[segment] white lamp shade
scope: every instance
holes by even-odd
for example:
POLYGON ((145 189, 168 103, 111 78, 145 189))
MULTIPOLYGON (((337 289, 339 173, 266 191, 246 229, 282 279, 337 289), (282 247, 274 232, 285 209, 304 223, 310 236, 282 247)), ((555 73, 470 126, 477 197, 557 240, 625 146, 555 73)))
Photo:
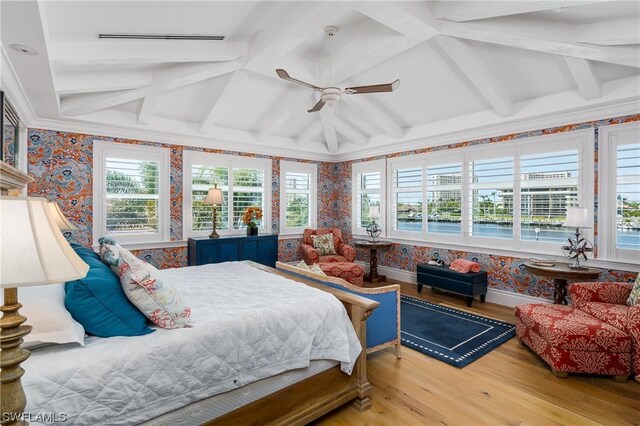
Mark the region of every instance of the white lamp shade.
POLYGON ((369 208, 369 215, 368 213, 369 218, 374 219, 379 219, 380 217, 380 211, 379 206, 375 205, 371 205, 369 208))
POLYGON ((8 288, 58 283, 75 280, 86 276, 89 266, 80 259, 59 230, 51 208, 45 198, 9 197, 0 197, 0 288, 8 288))
POLYGON ((58 204, 51 200, 48 204, 50 208, 52 215, 57 226, 61 231, 68 231, 75 230, 78 228, 67 220, 67 219, 62 212, 58 204))
POLYGON ((222 190, 215 187, 214 188, 210 188, 207 195, 203 201, 205 204, 216 205, 222 205, 223 203, 223 199, 222 190))
POLYGON ((567 212, 566 219, 563 226, 567 227, 580 228, 590 228, 592 225, 591 221, 589 217, 589 213, 587 208, 577 207, 568 207, 567 212))

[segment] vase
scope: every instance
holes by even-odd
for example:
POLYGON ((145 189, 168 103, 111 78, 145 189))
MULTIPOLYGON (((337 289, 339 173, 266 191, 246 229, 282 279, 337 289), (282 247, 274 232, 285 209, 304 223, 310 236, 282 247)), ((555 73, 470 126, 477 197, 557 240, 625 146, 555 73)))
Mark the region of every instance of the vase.
POLYGON ((258 227, 247 227, 247 236, 257 236, 258 234, 258 227))

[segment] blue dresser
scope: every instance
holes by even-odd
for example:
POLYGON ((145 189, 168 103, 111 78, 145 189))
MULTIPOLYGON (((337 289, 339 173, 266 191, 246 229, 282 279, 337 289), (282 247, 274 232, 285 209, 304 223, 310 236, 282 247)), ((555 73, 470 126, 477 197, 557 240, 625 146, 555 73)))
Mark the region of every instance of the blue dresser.
POLYGON ((201 265, 211 263, 219 263, 229 261, 234 261, 249 260, 275 268, 278 254, 278 235, 261 235, 257 236, 245 236, 221 237, 216 239, 212 239, 207 237, 188 239, 188 262, 189 266, 201 265))

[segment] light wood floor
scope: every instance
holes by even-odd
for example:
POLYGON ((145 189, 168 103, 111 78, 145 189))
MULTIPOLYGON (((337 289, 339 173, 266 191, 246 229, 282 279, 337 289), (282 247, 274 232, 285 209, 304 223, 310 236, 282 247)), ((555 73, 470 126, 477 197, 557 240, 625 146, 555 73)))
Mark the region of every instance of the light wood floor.
MULTIPOLYGON (((373 387, 371 409, 362 414, 349 405, 325 416, 314 424, 323 425, 503 425, 640 425, 640 385, 634 382, 616 383, 612 378, 571 375, 563 380, 553 376, 546 364, 514 338, 461 370, 403 346, 403 359, 397 360, 391 348, 369 355, 368 375, 373 387)), ((489 303, 481 304, 476 300, 471 308, 466 308, 463 297, 440 292, 433 293, 427 287, 420 296, 415 285, 400 283, 404 294, 474 312, 486 316, 514 323, 513 309, 489 303)))

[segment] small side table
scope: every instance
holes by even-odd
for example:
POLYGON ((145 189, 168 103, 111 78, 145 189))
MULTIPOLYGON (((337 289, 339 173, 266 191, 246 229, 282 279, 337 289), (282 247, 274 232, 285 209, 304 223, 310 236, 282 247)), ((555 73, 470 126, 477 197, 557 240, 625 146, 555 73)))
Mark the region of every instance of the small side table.
POLYGON ((567 292, 568 281, 589 280, 596 279, 601 275, 601 270, 594 268, 588 268, 584 270, 569 268, 567 264, 559 263, 553 266, 540 266, 529 263, 525 263, 525 268, 530 272, 536 275, 546 277, 553 278, 554 286, 554 304, 563 304, 567 306, 568 302, 566 298, 567 292))
POLYGON ((386 281, 386 276, 378 274, 377 267, 377 249, 385 249, 391 247, 393 243, 385 241, 380 241, 374 242, 364 241, 354 241, 354 245, 359 248, 370 249, 370 268, 369 273, 364 275, 364 280, 373 283, 383 282, 386 281))

